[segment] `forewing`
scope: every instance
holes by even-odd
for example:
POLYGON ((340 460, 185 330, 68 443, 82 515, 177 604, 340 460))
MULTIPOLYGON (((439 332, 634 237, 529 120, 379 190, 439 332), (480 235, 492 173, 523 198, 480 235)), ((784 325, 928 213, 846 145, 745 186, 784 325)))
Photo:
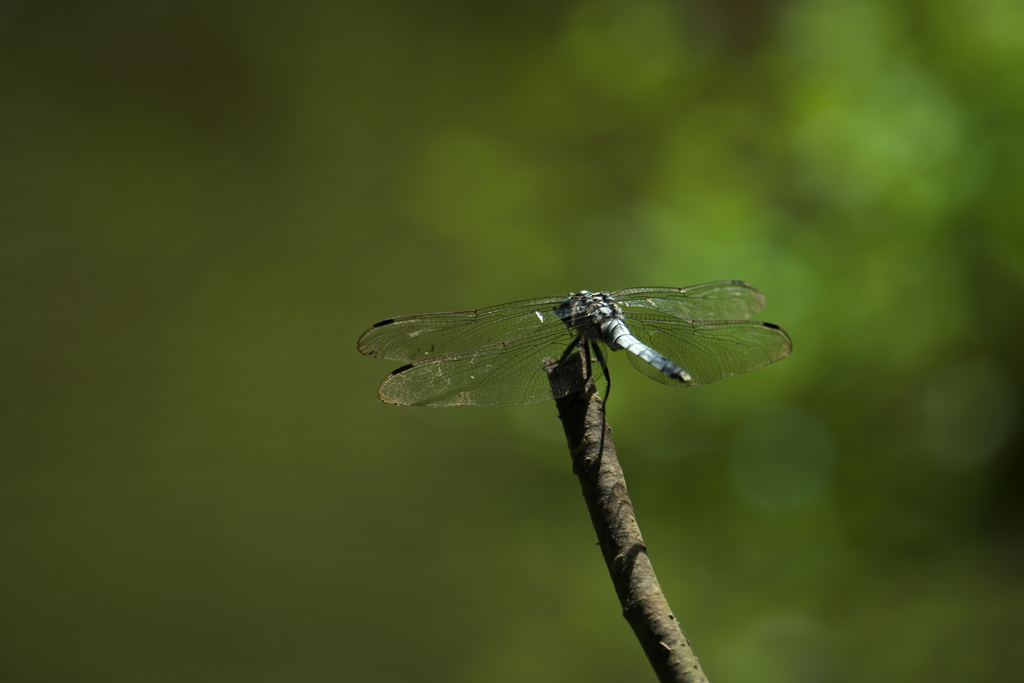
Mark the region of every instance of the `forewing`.
POLYGON ((626 308, 645 308, 686 320, 741 320, 750 318, 765 307, 765 296, 760 292, 743 281, 721 281, 680 288, 667 288, 647 287, 623 289, 612 293, 617 302, 626 308))
MULTIPOLYGON (((492 407, 534 404, 560 397, 582 388, 583 378, 576 385, 570 382, 553 392, 546 369, 546 362, 560 360, 572 344, 573 336, 565 325, 559 321, 561 328, 507 342, 454 352, 412 363, 394 371, 381 384, 378 395, 382 402, 403 405, 445 406, 471 405, 492 407)), ((600 377, 602 373, 599 363, 591 362, 594 377, 600 377)))
POLYGON ((510 303, 472 311, 403 316, 382 321, 365 331, 358 341, 358 350, 368 356, 401 361, 417 361, 463 350, 514 340, 533 333, 546 326, 566 328, 553 310, 562 303, 565 297, 550 297, 510 303))
MULTIPOLYGON (((694 379, 689 385, 709 384, 725 377, 750 371, 786 357, 792 349, 791 340, 783 329, 772 323, 744 320, 699 320, 689 321, 644 314, 629 314, 626 323, 638 339, 684 368, 694 379)), ((685 386, 668 377, 634 355, 628 354, 634 366, 648 377, 673 386, 685 386)))

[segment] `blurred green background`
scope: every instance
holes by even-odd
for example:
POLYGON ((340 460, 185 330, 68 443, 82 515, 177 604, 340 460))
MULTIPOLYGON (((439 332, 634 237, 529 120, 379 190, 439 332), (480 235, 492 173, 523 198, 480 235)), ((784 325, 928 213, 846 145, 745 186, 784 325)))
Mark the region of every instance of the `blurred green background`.
POLYGON ((1021 313, 1024 290, 1024 5, 1017 0, 626 1, 439 3, 6 2, 0 9, 0 273, 2 280, 0 677, 8 681, 641 681, 654 679, 620 612, 578 490, 553 404, 499 410, 399 408, 376 402, 376 384, 397 365, 360 356, 354 341, 372 322, 395 315, 470 308, 573 291, 744 278, 769 296, 763 316, 790 331, 795 352, 781 363, 706 387, 676 391, 642 377, 616 354, 609 418, 658 578, 712 682, 1004 681, 1024 678, 1024 545, 1021 313))

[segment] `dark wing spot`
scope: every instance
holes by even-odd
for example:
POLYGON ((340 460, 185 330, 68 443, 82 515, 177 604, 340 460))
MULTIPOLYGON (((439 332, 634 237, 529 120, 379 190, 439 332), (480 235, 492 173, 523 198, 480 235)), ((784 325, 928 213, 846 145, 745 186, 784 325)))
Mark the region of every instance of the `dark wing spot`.
POLYGON ((777 330, 781 329, 779 325, 769 322, 763 322, 762 325, 768 328, 777 330))
POLYGON ((379 327, 393 323, 395 319, 387 319, 382 321, 381 321, 374 324, 373 327, 379 327))
POLYGON ((390 375, 393 376, 399 374, 408 370, 412 368, 413 364, 410 363, 399 368, 391 372, 390 375))

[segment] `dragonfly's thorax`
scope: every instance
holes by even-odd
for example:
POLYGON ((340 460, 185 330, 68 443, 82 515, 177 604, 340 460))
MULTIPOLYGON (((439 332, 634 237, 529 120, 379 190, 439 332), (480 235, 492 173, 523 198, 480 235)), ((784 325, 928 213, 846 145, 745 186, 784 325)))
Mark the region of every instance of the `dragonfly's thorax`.
POLYGON ((585 338, 592 340, 608 340, 610 329, 619 326, 624 319, 623 311, 612 296, 606 292, 593 292, 583 291, 571 293, 563 302, 557 311, 569 328, 585 338))

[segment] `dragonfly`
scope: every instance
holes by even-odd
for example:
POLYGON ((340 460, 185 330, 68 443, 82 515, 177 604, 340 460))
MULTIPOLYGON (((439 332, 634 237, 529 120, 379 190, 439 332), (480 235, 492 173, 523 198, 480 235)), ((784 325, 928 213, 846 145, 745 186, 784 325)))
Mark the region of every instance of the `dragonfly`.
POLYGON ((531 299, 469 311, 414 315, 385 319, 366 330, 358 340, 358 350, 364 355, 406 363, 389 374, 378 388, 378 399, 388 404, 434 406, 508 406, 533 404, 560 398, 581 390, 587 381, 605 378, 611 391, 606 351, 626 351, 633 366, 649 378, 676 387, 704 385, 778 361, 791 353, 792 343, 786 332, 777 324, 749 319, 764 308, 766 300, 763 294, 744 281, 730 280, 679 288, 639 287, 607 292, 578 291, 562 296, 531 299), (574 352, 583 354, 585 370, 577 380, 552 384, 549 373, 552 362, 565 362, 574 352))

